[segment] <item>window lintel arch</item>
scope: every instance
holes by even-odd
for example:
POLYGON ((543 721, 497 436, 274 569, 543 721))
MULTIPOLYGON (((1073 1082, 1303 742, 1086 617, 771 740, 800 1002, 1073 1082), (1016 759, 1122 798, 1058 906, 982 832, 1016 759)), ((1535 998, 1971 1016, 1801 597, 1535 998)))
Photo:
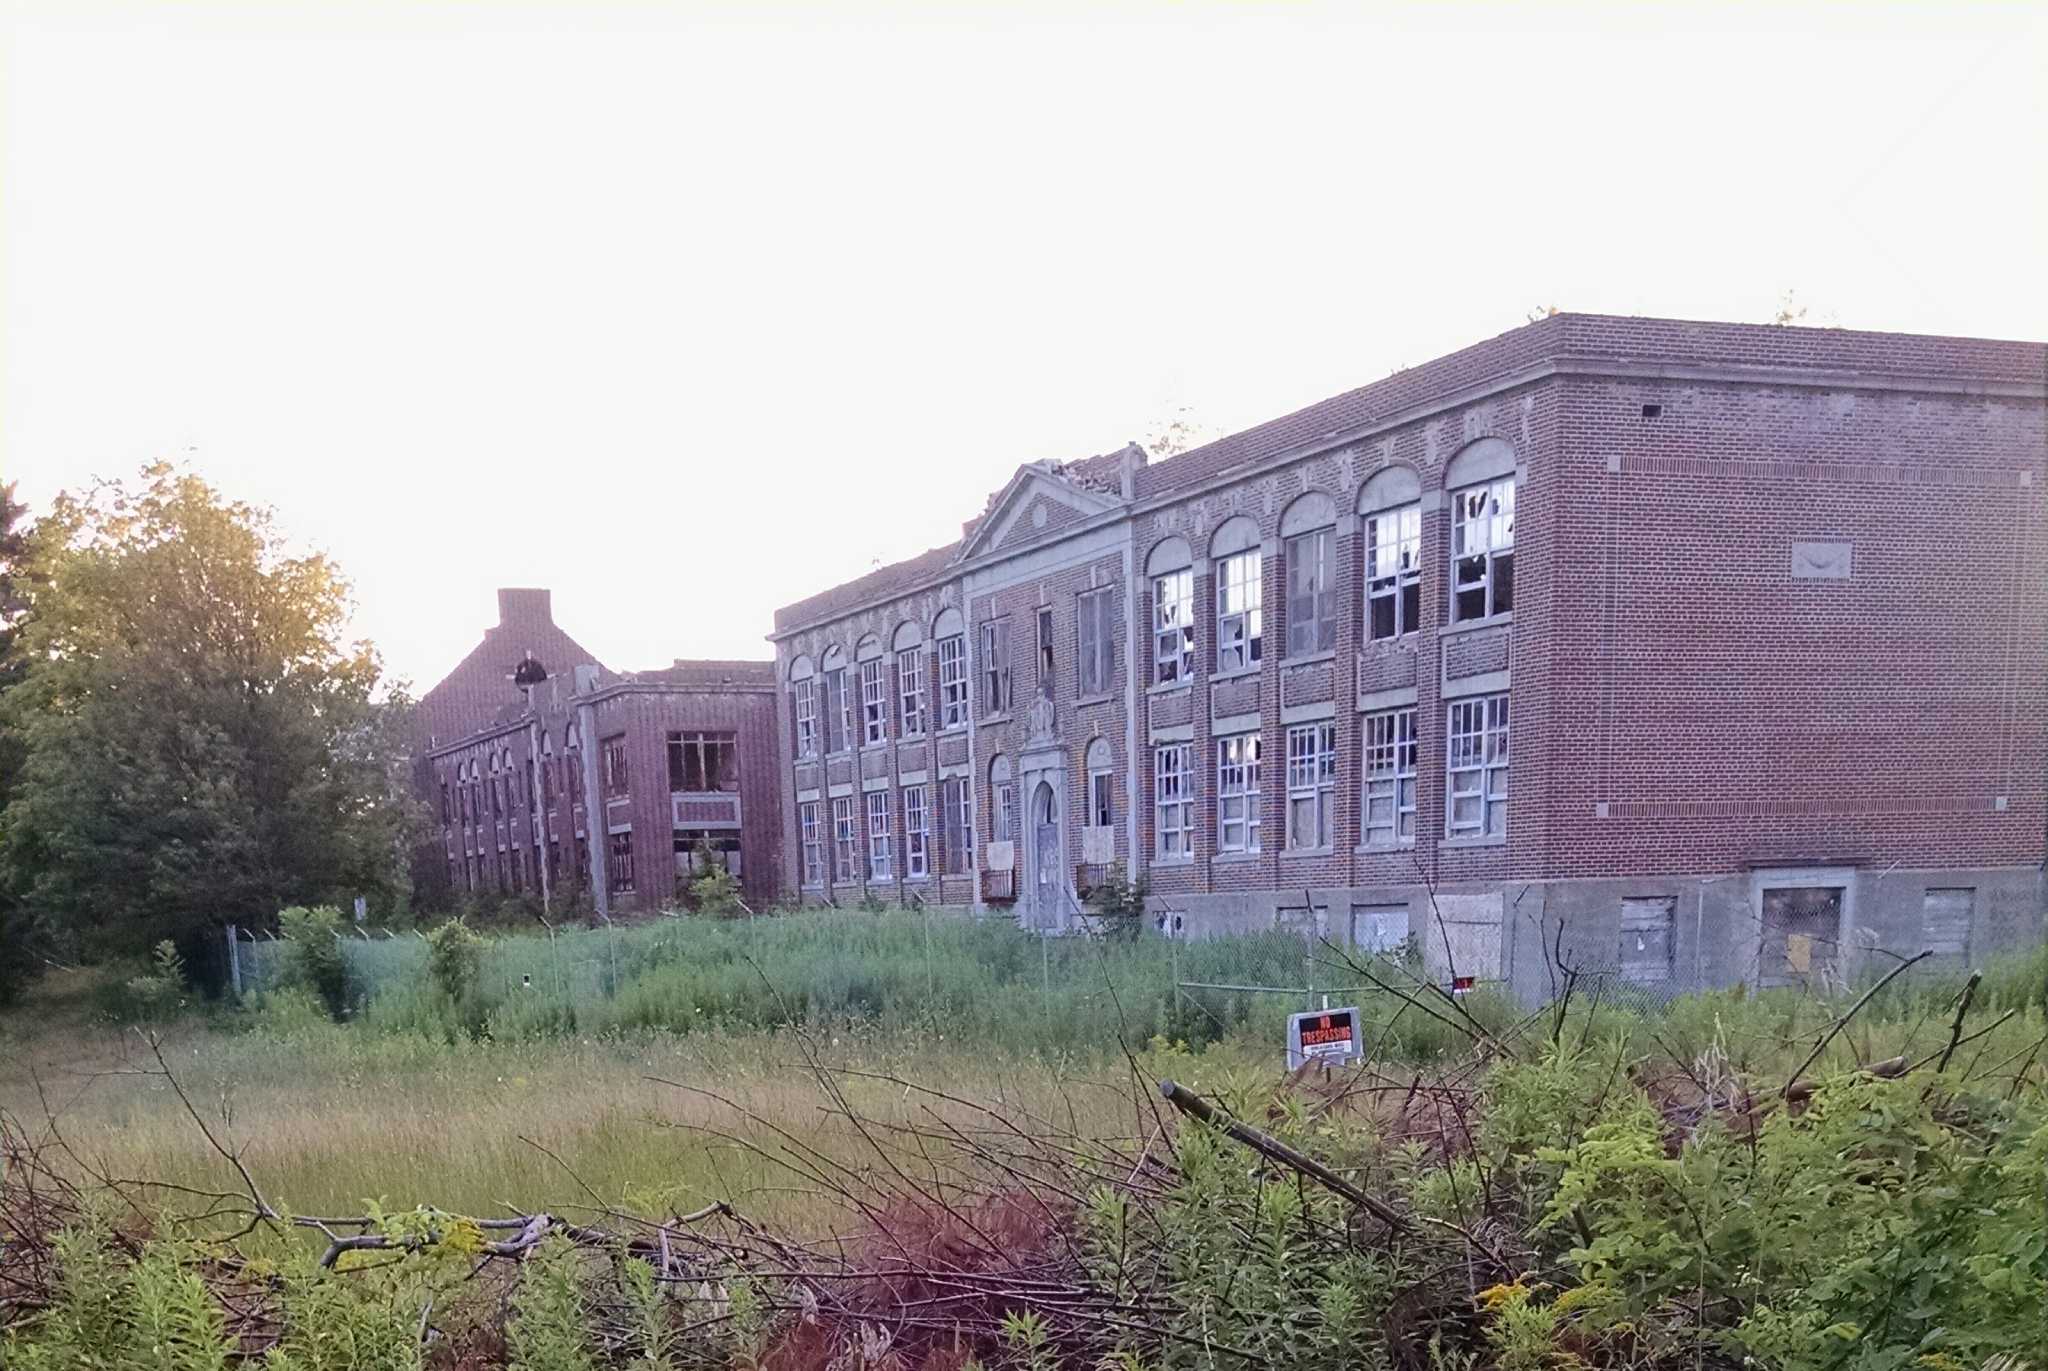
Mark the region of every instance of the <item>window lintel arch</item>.
POLYGON ((863 662, 880 658, 883 654, 881 640, 875 635, 871 633, 862 637, 856 646, 855 657, 857 661, 863 662))
POLYGON ((1333 527, 1336 521, 1337 509, 1335 502, 1326 492, 1310 491, 1299 496, 1289 504, 1282 517, 1280 528, 1281 537, 1285 538, 1333 527))
POLYGON ((1192 552, 1187 540, 1177 535, 1171 535, 1156 543, 1148 555, 1146 566, 1148 576, 1156 578, 1189 569, 1193 562, 1192 552))
POLYGON ((965 624, 964 617, 958 607, 948 606, 940 612, 934 623, 933 636, 936 639, 963 635, 965 624))
POLYGON ((1261 540, 1257 525, 1250 517, 1236 514, 1220 525, 1211 538, 1209 551, 1211 559, 1219 559, 1243 552, 1260 550, 1261 540))
POLYGON ((1088 743, 1085 755, 1085 767, 1090 773, 1112 770, 1114 765, 1112 748, 1106 738, 1098 735, 1088 743))
POLYGON ((1361 485, 1356 510, 1360 515, 1369 515, 1420 501, 1421 491, 1420 478, 1414 469, 1401 463, 1383 468, 1361 485))
POLYGON ((788 679, 792 682, 808 679, 814 676, 817 670, 816 663, 808 653, 800 654, 792 661, 788 673, 788 679))
POLYGON ((1444 489, 1453 490, 1514 474, 1518 466, 1514 449, 1503 439, 1489 436, 1476 439, 1459 450, 1445 467, 1444 489))
POLYGON ((924 642, 923 626, 915 621, 907 621, 898 625, 891 636, 891 651, 900 653, 920 647, 924 642))

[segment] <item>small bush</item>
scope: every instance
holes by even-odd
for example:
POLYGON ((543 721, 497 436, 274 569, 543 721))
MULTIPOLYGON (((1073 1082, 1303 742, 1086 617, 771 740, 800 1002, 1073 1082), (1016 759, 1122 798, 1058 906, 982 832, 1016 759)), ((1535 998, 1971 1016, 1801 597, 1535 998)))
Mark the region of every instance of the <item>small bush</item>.
POLYGON ((287 950, 279 985, 306 989, 317 995, 333 1019, 340 1022, 347 1016, 349 997, 349 972, 341 941, 343 922, 340 910, 331 906, 304 907, 296 906, 280 911, 279 922, 287 950))

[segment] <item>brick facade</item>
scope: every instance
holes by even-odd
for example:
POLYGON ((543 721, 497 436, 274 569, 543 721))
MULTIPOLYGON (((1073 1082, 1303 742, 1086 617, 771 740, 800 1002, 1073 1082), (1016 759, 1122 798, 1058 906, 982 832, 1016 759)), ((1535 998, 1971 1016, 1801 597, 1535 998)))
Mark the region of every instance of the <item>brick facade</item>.
POLYGON ((415 768, 435 836, 416 865, 456 896, 471 891, 541 894, 543 866, 553 908, 623 912, 672 906, 678 872, 703 839, 739 874, 744 898, 759 908, 778 898, 785 858, 778 812, 781 791, 773 667, 767 662, 681 661, 666 669, 619 675, 598 664, 551 622, 547 591, 500 591, 501 624, 421 701, 422 739, 415 768), (706 778, 702 763, 672 775, 671 742, 704 737, 729 767, 706 778), (529 651, 551 674, 533 690, 532 711, 510 674, 529 651), (614 743, 623 768, 610 766, 605 750, 614 743))
POLYGON ((1459 956, 1527 989, 1559 947, 1607 965, 1653 910, 1675 983, 1736 980, 1756 973, 1759 925, 1806 870, 1839 906, 1830 938, 1855 951, 1919 938, 1921 899, 1947 910, 1975 890, 1984 947, 2038 930, 2048 803, 2048 422, 2048 349, 2039 344, 1561 314, 1186 454, 1151 463, 1139 449, 1022 468, 955 543, 779 611, 785 879, 809 897, 980 903, 1003 888, 994 767, 1016 786, 1012 887, 1021 917, 1048 927, 1071 925, 1089 852, 1146 875, 1155 896, 1205 929, 1310 922, 1339 937, 1403 929, 1448 971, 1459 956), (957 777, 974 787, 977 877, 906 879, 900 867, 805 881, 799 817, 813 803, 828 847, 832 801, 879 792, 900 844, 906 785, 927 785, 938 843, 937 782, 957 777), (891 688, 882 741, 799 756, 795 700, 821 682, 831 653, 857 682, 861 655, 879 660, 891 688), (929 714, 937 687, 933 639, 957 626, 968 669, 970 719, 905 738, 895 644, 921 644, 929 714), (1368 819, 1367 733, 1413 709, 1413 835, 1379 842, 1368 819), (1369 528, 1417 530, 1419 579, 1405 633, 1375 640, 1366 590, 1369 528), (1255 668, 1219 667, 1219 572, 1236 553, 1257 553, 1262 626, 1255 668), (1475 530, 1512 498, 1512 557, 1466 562, 1498 583, 1453 623, 1454 509, 1476 510, 1475 530), (1161 682, 1155 659, 1156 573, 1181 570, 1192 581, 1193 672, 1161 682), (1329 632, 1289 645, 1290 540, 1324 548, 1329 632), (1225 737, 1259 740, 1258 843, 1249 852, 1219 790, 1225 737), (1311 820, 1317 771, 1302 766, 1303 829, 1289 842, 1289 732, 1336 747, 1327 842, 1311 820), (1193 850, 1161 856, 1158 751, 1186 744, 1193 850), (1079 617, 1089 594, 1107 594, 1116 631, 1108 689, 1080 693, 1079 617), (988 711, 984 625, 1008 623, 1010 704, 988 711), (1090 744, 1114 766, 1112 832, 1088 834, 1090 744), (1050 611, 1053 671, 1039 680, 1039 611, 1050 611), (1453 725, 1470 730, 1475 756, 1452 777, 1453 725))

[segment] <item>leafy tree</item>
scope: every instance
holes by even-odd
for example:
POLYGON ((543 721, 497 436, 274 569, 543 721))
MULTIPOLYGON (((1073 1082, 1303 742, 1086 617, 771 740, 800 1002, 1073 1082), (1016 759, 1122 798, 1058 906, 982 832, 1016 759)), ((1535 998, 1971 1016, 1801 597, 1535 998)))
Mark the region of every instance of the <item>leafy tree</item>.
POLYGON ((361 892, 391 906, 403 896, 404 844, 413 815, 404 760, 408 703, 401 693, 378 699, 379 661, 367 643, 344 644, 348 585, 324 555, 289 556, 266 510, 227 500, 199 477, 157 463, 132 483, 102 482, 83 496, 59 495, 29 547, 20 682, 0 697, 0 724, 20 738, 25 756, 0 825, 0 877, 53 937, 87 955, 136 955, 165 937, 193 952, 223 921, 260 922, 287 904, 340 901, 361 892))
MULTIPOLYGON (((23 520, 27 509, 16 499, 14 483, 0 484, 0 697, 21 680, 24 659, 15 649, 26 604, 20 580, 28 549, 28 530, 23 520)), ((30 922, 26 912, 4 886, 0 884, 0 1006, 14 1000, 36 964, 30 942, 30 922)), ((25 754, 13 728, 0 727, 0 811, 6 806, 25 754)))

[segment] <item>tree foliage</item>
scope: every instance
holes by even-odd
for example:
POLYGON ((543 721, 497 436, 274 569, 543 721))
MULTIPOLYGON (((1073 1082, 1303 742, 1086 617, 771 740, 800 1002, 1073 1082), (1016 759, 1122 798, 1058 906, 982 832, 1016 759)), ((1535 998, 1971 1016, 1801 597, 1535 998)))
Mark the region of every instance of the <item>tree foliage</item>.
MULTIPOLYGON (((14 649, 26 603, 22 577, 29 543, 24 506, 17 500, 13 483, 0 484, 0 698, 21 679, 24 658, 14 649)), ((27 913, 0 883, 0 1007, 12 1002, 34 965, 27 913)), ((21 766, 24 751, 14 729, 0 725, 0 811, 4 811, 21 766)))
POLYGON ((0 698, 0 722, 23 746, 21 769, 1 820, 0 876, 59 944, 89 955, 136 955, 167 936, 191 948, 223 921, 260 922, 287 904, 342 900, 360 892, 388 902, 402 894, 402 850, 411 810, 403 761, 407 702, 400 693, 379 699, 379 661, 368 644, 343 642, 348 585, 324 555, 290 555, 265 510, 226 500, 202 479, 158 463, 130 483, 105 481, 83 496, 60 495, 30 541, 20 638, 23 678, 0 698))

